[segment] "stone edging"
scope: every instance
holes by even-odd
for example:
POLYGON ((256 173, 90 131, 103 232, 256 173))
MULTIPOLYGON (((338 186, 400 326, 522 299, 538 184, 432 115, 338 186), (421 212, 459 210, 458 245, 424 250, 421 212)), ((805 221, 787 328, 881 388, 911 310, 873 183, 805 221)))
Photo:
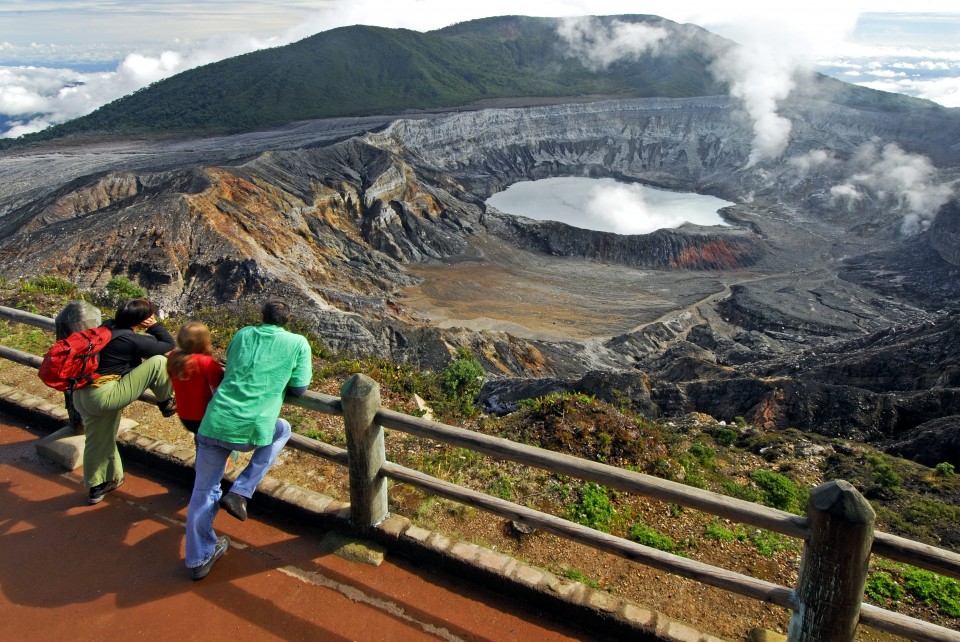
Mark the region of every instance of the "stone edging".
MULTIPOLYGON (((573 620, 593 631, 640 641, 661 642, 725 642, 719 638, 699 631, 683 623, 606 592, 569 580, 496 551, 467 542, 452 539, 441 533, 419 527, 406 518, 394 515, 380 523, 370 535, 371 539, 421 564, 428 564, 460 576, 465 576, 548 612, 563 613, 564 619, 573 620)), ((349 505, 317 492, 283 482, 267 475, 258 488, 258 504, 276 515, 349 533, 349 505)), ((195 454, 192 450, 138 433, 135 422, 128 422, 128 428, 119 434, 118 443, 124 456, 186 485, 192 480, 195 454)), ((0 384, 0 408, 50 431, 60 429, 68 418, 64 409, 7 385, 0 384)))

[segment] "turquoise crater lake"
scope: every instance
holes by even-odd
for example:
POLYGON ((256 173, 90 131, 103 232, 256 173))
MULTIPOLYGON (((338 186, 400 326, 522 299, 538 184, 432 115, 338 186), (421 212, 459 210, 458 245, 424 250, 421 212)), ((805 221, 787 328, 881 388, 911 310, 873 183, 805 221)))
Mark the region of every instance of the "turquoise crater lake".
POLYGON ((735 204, 712 196, 663 190, 637 184, 624 183, 610 178, 559 177, 533 181, 518 182, 489 198, 486 203, 502 212, 545 221, 558 221, 578 228, 622 234, 646 234, 662 228, 676 228, 686 222, 704 226, 725 225, 717 210, 735 204))

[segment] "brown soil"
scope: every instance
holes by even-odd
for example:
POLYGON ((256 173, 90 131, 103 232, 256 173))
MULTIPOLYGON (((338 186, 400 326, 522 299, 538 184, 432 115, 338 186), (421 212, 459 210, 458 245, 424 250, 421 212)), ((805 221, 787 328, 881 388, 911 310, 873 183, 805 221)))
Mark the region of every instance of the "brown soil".
MULTIPOLYGON (((658 272, 606 263, 599 272, 595 263, 586 259, 549 256, 516 249, 493 239, 476 240, 465 258, 448 259, 441 264, 410 265, 409 271, 423 279, 419 284, 403 289, 399 301, 407 308, 428 319, 431 325, 443 328, 462 327, 477 330, 505 331, 516 337, 547 340, 583 339, 616 336, 722 291, 724 287, 713 272, 658 272), (627 291, 630 297, 618 296, 627 291)), ((756 278, 756 275, 727 274, 728 279, 756 278)))
MULTIPOLYGON (((412 488, 396 485, 391 488, 391 510, 429 528, 509 554, 559 574, 579 574, 607 590, 717 636, 731 640, 744 640, 751 629, 759 627, 785 634, 790 613, 780 607, 743 598, 540 532, 522 536, 506 521, 451 502, 426 498, 412 488)), ((715 518, 698 512, 636 498, 630 505, 634 518, 676 542, 690 543, 682 553, 693 559, 786 586, 794 586, 801 553, 799 545, 766 556, 760 555, 750 542, 708 540, 702 536, 704 529, 715 518)), ((345 501, 349 498, 345 469, 288 448, 270 474, 274 476, 345 501)), ((139 432, 170 442, 191 446, 192 438, 175 418, 164 419, 154 407, 140 402, 129 407, 124 415, 140 423, 139 432)), ((0 381, 57 403, 59 394, 43 386, 31 370, 0 359, 0 381)), ((341 433, 341 418, 296 410, 301 429, 323 431, 335 442, 341 433)), ((860 627, 856 640, 890 642, 903 639, 860 627)), ((535 507, 541 488, 533 481, 519 500, 535 507)), ((393 431, 388 436, 388 448, 401 442, 410 449, 409 438, 393 431)), ((936 622, 938 617, 931 612, 913 612, 909 615, 936 622)), ((816 461, 810 460, 806 472, 813 480, 817 473, 816 461)), ((338 394, 338 383, 330 381, 322 392, 338 394)), ((511 474, 519 473, 513 464, 495 464, 511 474)), ((438 444, 423 443, 416 447, 427 450, 445 448, 438 444)), ((412 411, 412 403, 403 403, 406 408, 393 404, 399 410, 412 411)), ((744 471, 756 465, 743 461, 744 471)), ((726 528, 735 529, 736 525, 721 521, 726 528)))

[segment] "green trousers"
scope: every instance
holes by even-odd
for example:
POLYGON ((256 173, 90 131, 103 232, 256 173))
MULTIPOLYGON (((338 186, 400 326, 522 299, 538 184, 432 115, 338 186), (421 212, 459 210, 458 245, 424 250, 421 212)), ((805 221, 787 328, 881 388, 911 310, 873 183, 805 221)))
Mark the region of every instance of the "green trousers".
POLYGON ((166 369, 166 357, 161 355, 149 358, 136 368, 119 379, 97 387, 89 386, 74 392, 74 405, 82 417, 85 428, 85 441, 83 459, 83 473, 85 486, 90 487, 106 482, 117 480, 124 476, 116 440, 123 409, 149 389, 161 401, 169 399, 173 396, 173 390, 166 369))

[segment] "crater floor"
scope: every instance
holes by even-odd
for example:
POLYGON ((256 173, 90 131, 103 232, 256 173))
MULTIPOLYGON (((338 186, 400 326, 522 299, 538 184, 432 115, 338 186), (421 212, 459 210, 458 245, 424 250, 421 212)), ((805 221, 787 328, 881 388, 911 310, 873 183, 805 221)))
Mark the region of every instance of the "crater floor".
POLYGON ((724 291, 726 283, 756 278, 758 274, 750 272, 726 272, 721 276, 711 272, 665 272, 639 269, 576 258, 549 256, 520 249, 491 237, 475 239, 465 256, 434 264, 410 266, 410 271, 424 280, 419 284, 402 290, 400 302, 441 328, 461 327, 476 331, 489 330, 504 331, 521 338, 545 340, 579 340, 608 337, 625 333, 724 291))

